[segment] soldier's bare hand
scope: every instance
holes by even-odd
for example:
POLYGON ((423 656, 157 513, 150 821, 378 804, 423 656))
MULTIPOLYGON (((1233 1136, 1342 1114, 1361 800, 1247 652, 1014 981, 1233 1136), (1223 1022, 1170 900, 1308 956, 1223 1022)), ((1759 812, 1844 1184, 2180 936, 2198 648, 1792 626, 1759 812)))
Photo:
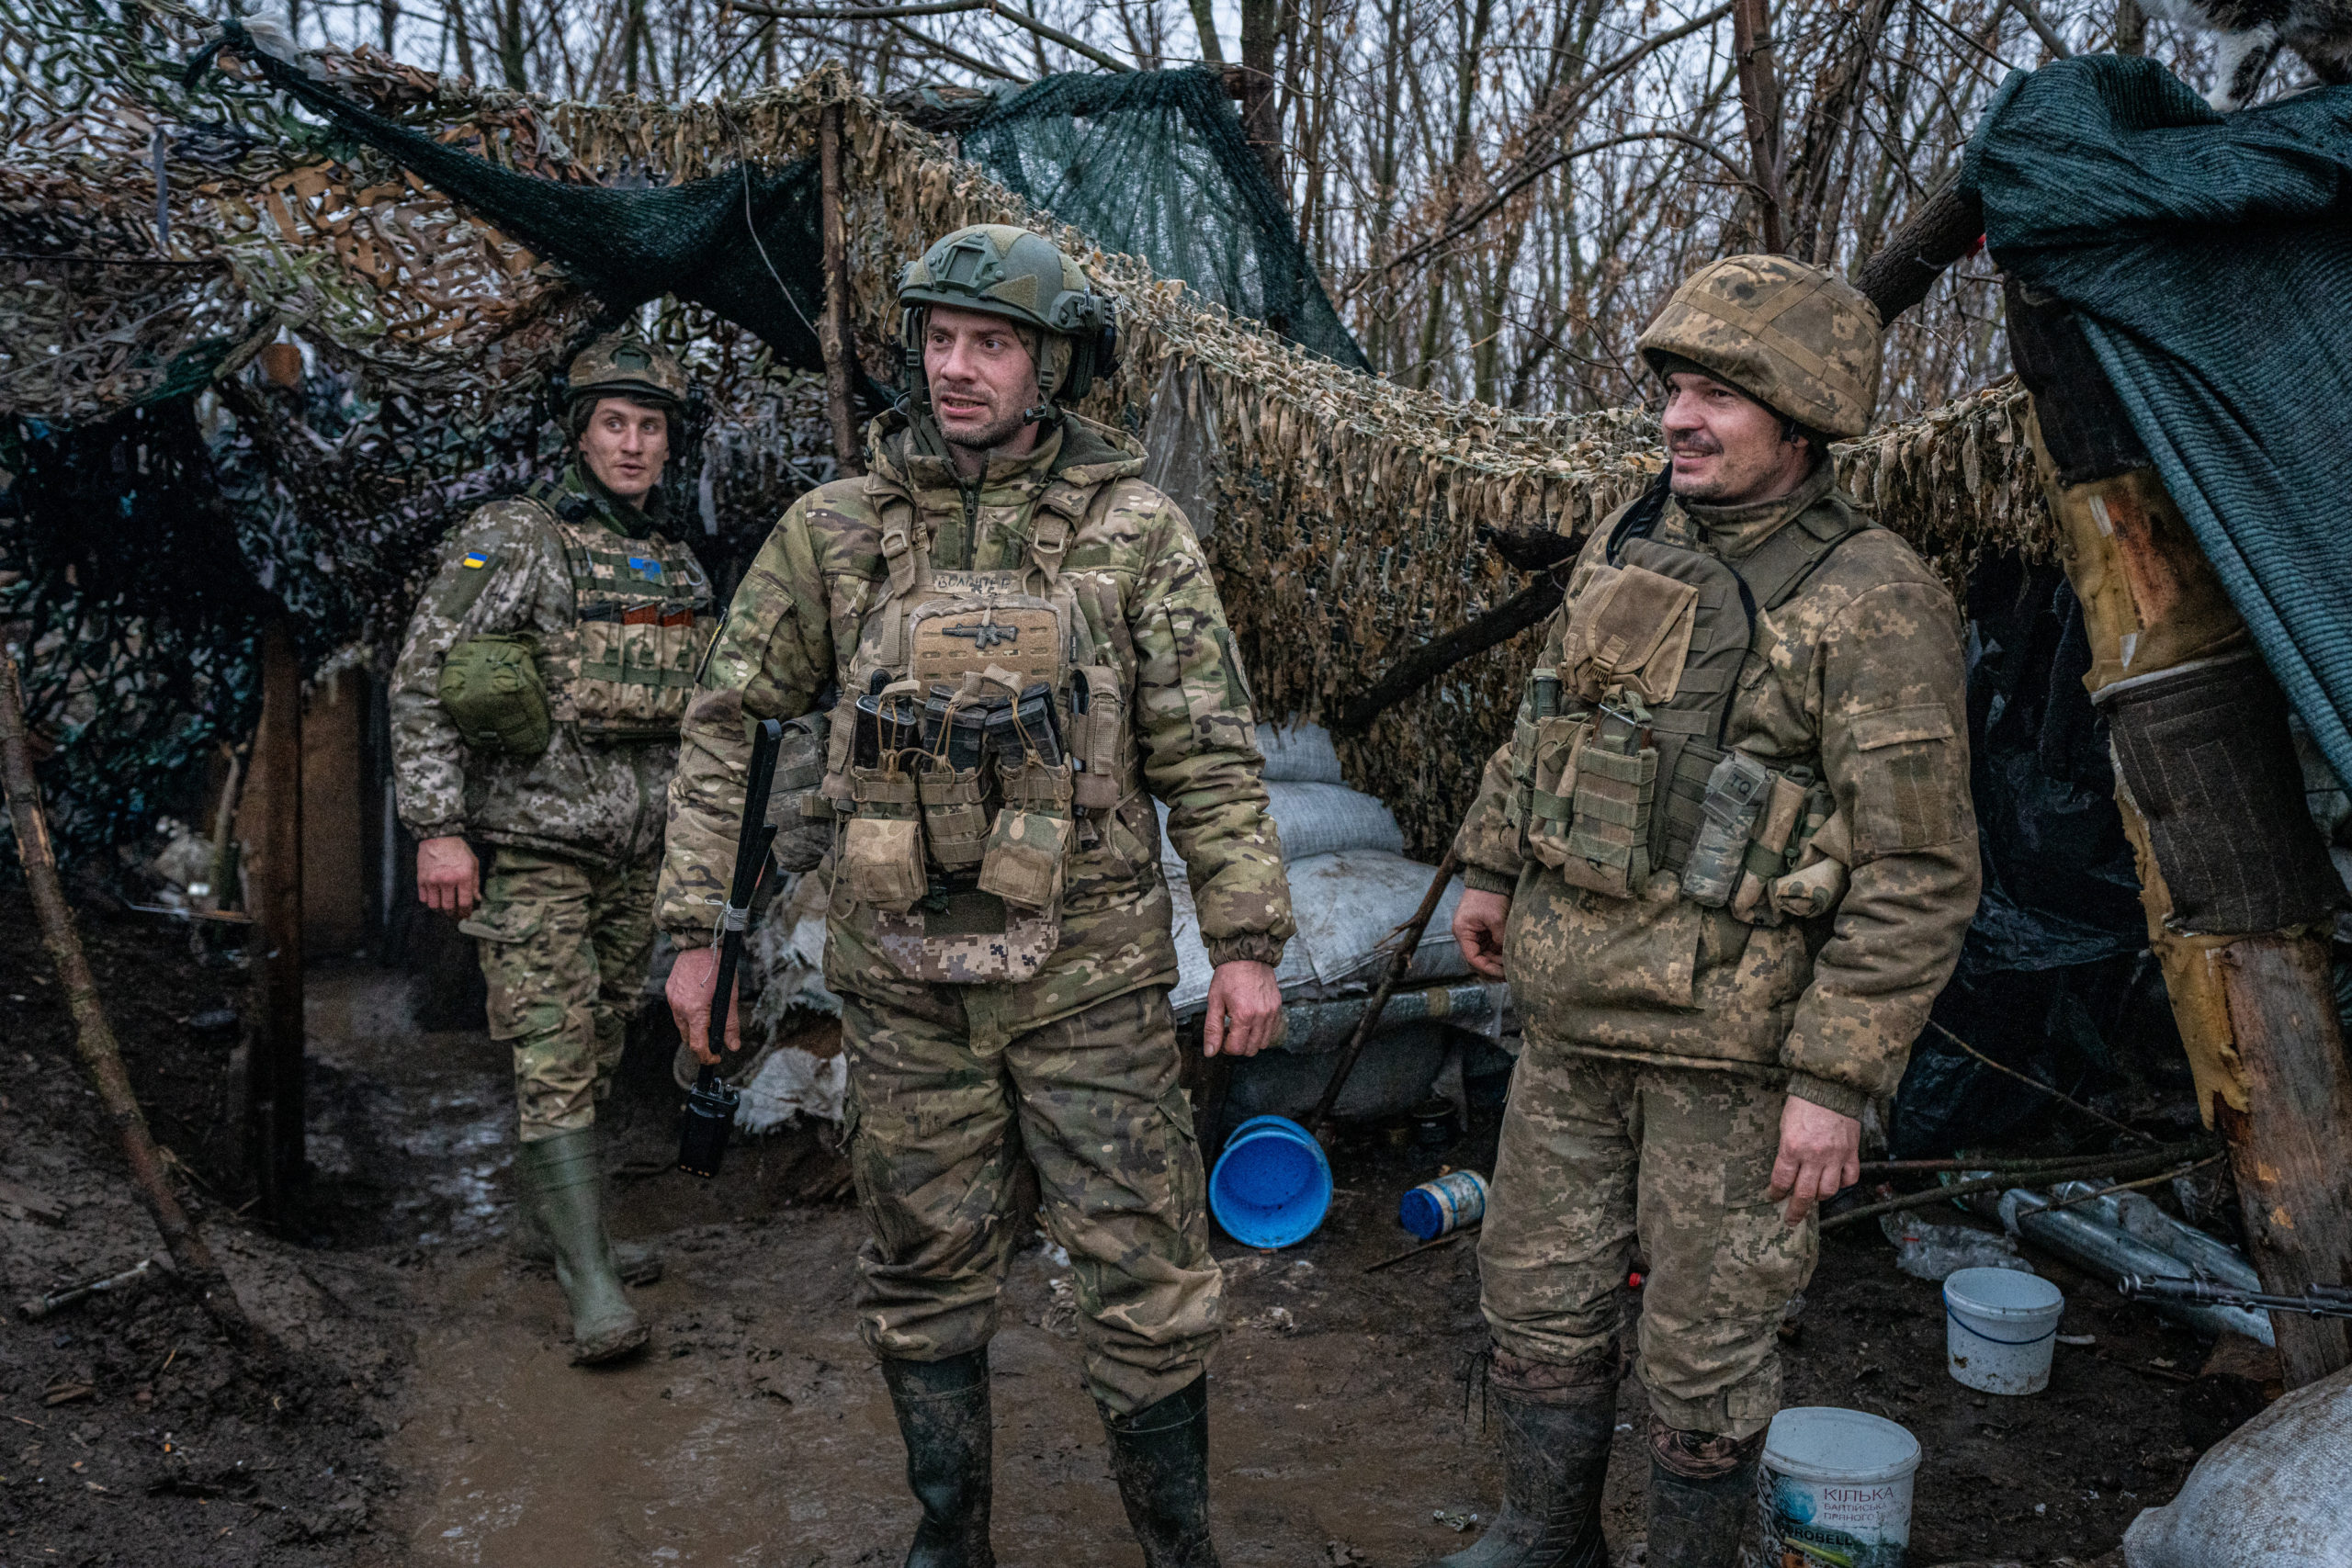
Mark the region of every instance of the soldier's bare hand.
MULTIPOLYGON (((698 1060, 707 1065, 718 1065, 719 1058, 709 1046, 710 1023, 718 960, 717 946, 683 949, 676 957, 664 991, 682 1039, 698 1060)), ((740 1006, 730 998, 725 1038, 729 1054, 741 1051, 740 1006)))
POLYGON ((1214 972, 1204 1028, 1204 1055, 1213 1057, 1220 1054, 1249 1057, 1279 1042, 1282 1033, 1281 996, 1274 968, 1265 964, 1236 959, 1218 965, 1214 972))
POLYGON ((1477 974, 1498 980, 1506 977, 1502 960, 1504 933, 1511 900, 1507 895, 1465 888, 1452 922, 1452 931, 1465 960, 1477 974))
POLYGON ((1778 1153, 1767 1195, 1773 1201, 1789 1200, 1784 1213, 1789 1227, 1798 1227, 1817 1203, 1824 1202, 1860 1179, 1860 1121, 1792 1094, 1785 1101, 1778 1153))
POLYGON ((480 899, 480 871, 477 858, 464 837, 452 835, 424 840, 417 849, 417 881, 419 900, 431 909, 462 919, 469 915, 480 899))

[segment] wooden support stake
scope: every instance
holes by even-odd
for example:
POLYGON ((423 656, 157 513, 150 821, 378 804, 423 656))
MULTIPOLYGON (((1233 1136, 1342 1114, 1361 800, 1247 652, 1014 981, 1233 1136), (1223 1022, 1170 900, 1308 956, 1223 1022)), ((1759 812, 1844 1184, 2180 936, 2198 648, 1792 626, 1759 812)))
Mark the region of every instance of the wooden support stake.
POLYGON ((824 307, 817 329, 826 370, 828 409, 841 476, 856 478, 865 472, 852 403, 853 336, 849 313, 850 287, 847 269, 842 182, 842 105, 834 102, 821 107, 819 125, 821 252, 825 283, 824 307))
POLYGON ((128 1079, 110 1025, 62 891, 30 756, 17 668, 13 659, 0 653, 0 772, 17 848, 41 931, 66 995, 76 1029, 76 1046, 109 1121, 114 1124, 129 1164, 136 1194, 154 1221, 178 1272, 216 1323, 240 1343, 258 1348, 263 1338, 237 1301, 223 1272, 171 1188, 164 1163, 128 1079))
POLYGON ((1379 986, 1328 1081, 1322 1096, 1304 1124, 1306 1131, 1319 1138, 1362 1053, 1375 1029, 1396 987, 1408 976, 1425 931, 1458 866, 1455 849, 1449 845, 1415 914, 1398 934, 1398 943, 1379 986))
POLYGON ((304 1171, 304 1046, 301 864, 301 687, 299 657, 289 624, 281 616, 271 619, 263 635, 263 712, 251 767, 252 787, 259 792, 259 810, 253 832, 254 915, 257 924, 260 1015, 247 1075, 247 1147, 256 1182, 261 1217, 274 1224, 287 1222, 304 1171))

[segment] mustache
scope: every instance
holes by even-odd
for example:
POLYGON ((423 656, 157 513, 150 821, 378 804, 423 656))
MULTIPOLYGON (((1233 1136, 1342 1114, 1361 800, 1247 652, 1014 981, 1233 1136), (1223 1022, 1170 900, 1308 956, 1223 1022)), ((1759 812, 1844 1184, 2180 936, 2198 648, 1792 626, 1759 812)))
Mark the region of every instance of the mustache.
POLYGON ((1667 442, 1668 452, 1678 455, 1704 456, 1719 455, 1723 450, 1722 443, 1702 432, 1669 434, 1667 442))

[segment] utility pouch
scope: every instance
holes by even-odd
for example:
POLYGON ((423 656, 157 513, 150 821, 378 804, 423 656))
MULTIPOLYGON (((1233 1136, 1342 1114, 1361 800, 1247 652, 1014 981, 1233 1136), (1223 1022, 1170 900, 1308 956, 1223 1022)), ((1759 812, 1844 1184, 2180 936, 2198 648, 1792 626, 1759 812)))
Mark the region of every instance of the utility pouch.
POLYGON ((1070 735, 1074 776, 1074 805, 1081 811, 1095 815, 1114 809, 1123 796, 1122 781, 1125 758, 1125 694, 1114 669, 1091 665, 1074 671, 1070 735))
POLYGON ((1795 870, 1771 883, 1767 890, 1771 908, 1785 919, 1813 919, 1833 912, 1847 889, 1852 848, 1850 831, 1843 813, 1835 809, 1834 798, 1826 788, 1816 784, 1808 794, 1795 870))
POLYGON ((836 871, 851 901, 892 912, 906 912, 929 891, 915 776, 896 769, 853 766, 849 781, 857 813, 846 823, 836 871))
POLYGON ((1533 852, 1530 837, 1532 819, 1535 758, 1540 724, 1558 714, 1561 685, 1556 669, 1546 667, 1535 669, 1529 678, 1528 697, 1515 724, 1509 764, 1513 785, 1505 801, 1505 829, 1515 836, 1522 857, 1533 852))
POLYGON ((1792 868, 1792 851, 1804 822, 1812 770, 1800 766, 1775 774, 1747 849, 1746 863, 1729 908, 1733 916, 1746 923, 1770 927, 1781 923, 1769 898, 1769 886, 1792 868))
POLYGON ((1633 702, 1630 707, 1605 706, 1592 732, 1577 752, 1566 852, 1558 869, 1568 884, 1612 897, 1636 897, 1648 881, 1650 825, 1657 779, 1658 751, 1649 741, 1646 709, 1633 702))
POLYGON ((977 765, 959 769, 935 756, 925 757, 916 776, 925 837, 932 858, 944 871, 963 872, 980 863, 989 842, 989 828, 984 802, 986 788, 982 772, 977 765))
POLYGON ((1568 858, 1578 756, 1593 728, 1590 715, 1544 716, 1535 720, 1526 805, 1525 851, 1548 867, 1561 867, 1568 858))
POLYGON ((1747 865, 1747 849, 1770 791, 1774 774, 1767 765, 1744 752, 1728 751, 1710 773, 1702 804, 1702 822, 1681 872, 1681 888, 1685 896, 1704 908, 1721 908, 1730 902, 1747 865))
POLYGON ((1698 592, 1695 586, 1640 566, 1600 566, 1576 601, 1564 649, 1561 671, 1573 694, 1590 703, 1616 687, 1652 705, 1667 703, 1677 694, 1691 644, 1698 592))
POLYGON ((486 754, 532 758, 544 754, 552 738, 552 720, 545 683, 537 664, 536 639, 527 636, 490 636, 457 644, 444 659, 435 695, 468 749, 486 754))
POLYGON ((999 761, 999 776, 1004 802, 989 838, 978 881, 978 888, 1019 908, 1042 911, 1057 904, 1062 886, 1063 870, 1075 832, 1070 815, 1074 776, 1069 762, 1051 763, 1034 758, 1012 768, 999 761))

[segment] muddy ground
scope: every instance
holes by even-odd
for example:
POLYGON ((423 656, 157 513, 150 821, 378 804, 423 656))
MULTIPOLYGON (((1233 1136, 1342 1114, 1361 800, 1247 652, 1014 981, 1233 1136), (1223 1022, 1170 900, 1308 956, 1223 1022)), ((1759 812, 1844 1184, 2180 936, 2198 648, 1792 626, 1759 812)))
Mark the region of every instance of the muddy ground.
MULTIPOLYGON (((315 970, 311 982, 312 1207, 290 1235, 269 1235, 239 1215, 234 1036, 199 1036, 188 1018, 245 998, 240 973, 195 964, 180 929, 86 916, 84 927, 138 1087, 243 1299, 288 1346, 275 1365, 236 1352, 168 1287, 1 1328, 0 1564, 896 1564, 910 1517, 887 1397, 850 1325, 858 1224, 838 1156, 810 1131, 739 1145, 716 1183, 677 1174, 665 1046, 650 1034, 632 1052, 614 1113, 618 1233, 660 1240, 668 1272, 638 1296, 656 1332, 651 1354, 620 1369, 585 1373, 567 1365, 553 1279, 515 1260, 505 1235, 511 1109, 503 1053, 480 1032, 418 1031, 403 976, 353 959, 315 970)), ((1220 1239, 1233 1328, 1212 1383, 1217 1522, 1227 1562, 1416 1564, 1465 1542, 1433 1515, 1491 1514, 1499 1481, 1464 1378, 1484 1339, 1471 1245, 1462 1242, 1367 1273, 1410 1242, 1393 1219, 1398 1192, 1452 1165, 1486 1167, 1496 1134, 1491 1111, 1452 1148, 1400 1146, 1367 1128, 1342 1145, 1333 1217, 1303 1246, 1264 1255, 1220 1239)), ((2205 1354, 2193 1338, 2044 1258, 2072 1304, 2050 1391, 2025 1400, 1973 1394, 1944 1374, 1939 1290, 1895 1271, 1891 1248, 1867 1226, 1832 1235, 1787 1349, 1789 1402, 1855 1405, 1898 1419, 1922 1440, 1911 1562, 2109 1560, 2128 1521, 2172 1495, 2198 1452, 2259 1404, 2243 1381, 2195 1378, 2205 1354)), ((32 935, 21 890, 0 890, 0 1179, 62 1201, 62 1224, 0 1211, 0 1286, 10 1303, 159 1250, 74 1061, 67 1015, 32 935)), ((1066 1268, 1039 1247, 1019 1257, 996 1342, 999 1549, 1007 1563, 1136 1563, 1079 1370, 1066 1268)), ((1610 1537, 1622 1554, 1640 1534, 1642 1391, 1628 1380, 1611 1480, 1610 1537)))

